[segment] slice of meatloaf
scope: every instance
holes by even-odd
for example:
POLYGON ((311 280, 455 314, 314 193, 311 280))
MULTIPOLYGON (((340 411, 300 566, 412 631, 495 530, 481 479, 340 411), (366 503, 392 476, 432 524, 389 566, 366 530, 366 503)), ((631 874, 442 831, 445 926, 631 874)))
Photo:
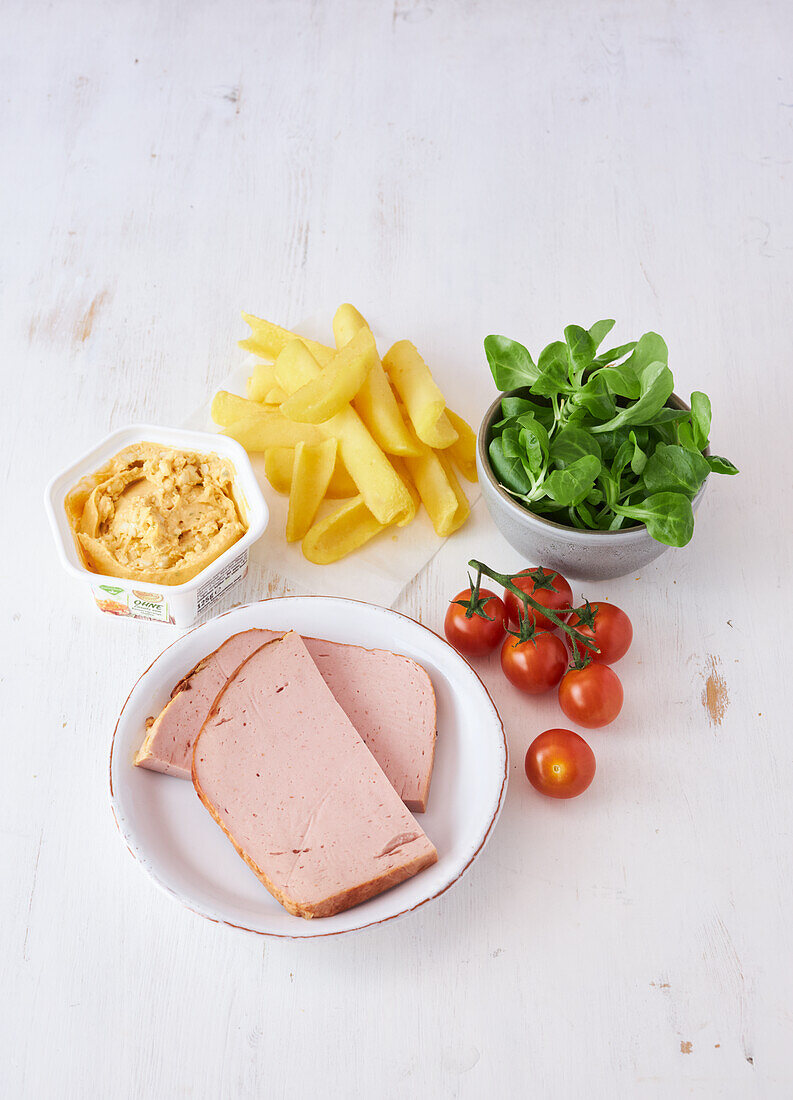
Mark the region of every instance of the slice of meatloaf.
MULTIPOLYGON (((420 813, 426 809, 434 758, 436 731, 435 695, 429 675, 419 664, 403 655, 311 638, 303 639, 329 688, 409 809, 420 813)), ((244 659, 267 641, 281 636, 282 632, 254 629, 234 635, 200 662, 174 687, 169 701, 150 726, 134 762, 139 766, 189 779, 193 743, 219 691, 244 659)))
POLYGON ((437 851, 400 798, 329 689, 300 636, 293 632, 262 645, 233 673, 215 701, 194 745, 192 780, 202 802, 267 889, 290 913, 307 918, 330 916, 359 903, 407 879, 437 860, 437 851))

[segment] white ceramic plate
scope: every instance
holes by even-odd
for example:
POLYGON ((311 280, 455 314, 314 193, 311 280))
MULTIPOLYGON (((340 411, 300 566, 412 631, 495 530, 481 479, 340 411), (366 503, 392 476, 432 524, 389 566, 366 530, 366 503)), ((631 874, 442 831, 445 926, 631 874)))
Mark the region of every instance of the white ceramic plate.
POLYGON ((261 601, 234 609, 194 629, 167 648, 134 685, 116 724, 110 755, 110 790, 113 813, 128 850, 163 890, 201 916, 262 934, 306 938, 352 931, 402 916, 443 893, 462 876, 481 850, 498 818, 506 791, 508 768, 506 737, 497 711, 478 675, 446 641, 408 617, 381 607, 336 597, 294 596, 261 601), (290 914, 275 901, 240 858, 199 801, 190 782, 134 767, 133 759, 143 737, 146 718, 159 712, 179 678, 232 634, 252 628, 289 629, 335 641, 400 652, 418 661, 431 676, 437 699, 438 738, 428 809, 418 820, 438 849, 438 862, 402 884, 350 910, 328 918, 308 921, 290 914))

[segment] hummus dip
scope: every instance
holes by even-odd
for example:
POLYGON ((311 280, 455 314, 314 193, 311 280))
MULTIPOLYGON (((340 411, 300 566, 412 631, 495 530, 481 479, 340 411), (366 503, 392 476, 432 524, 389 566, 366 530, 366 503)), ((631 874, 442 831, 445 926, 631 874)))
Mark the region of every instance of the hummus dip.
POLYGON ((189 581, 240 539, 247 529, 234 493, 234 469, 227 459, 145 442, 129 445, 96 472, 85 477, 66 495, 65 508, 84 565, 89 571, 112 577, 166 585, 177 585, 189 581))

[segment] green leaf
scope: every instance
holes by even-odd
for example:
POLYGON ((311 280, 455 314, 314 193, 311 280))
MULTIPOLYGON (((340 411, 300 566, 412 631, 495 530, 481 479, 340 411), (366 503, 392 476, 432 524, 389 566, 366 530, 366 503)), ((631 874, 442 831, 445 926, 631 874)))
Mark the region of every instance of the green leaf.
POLYGON ((539 377, 539 372, 527 349, 521 343, 499 335, 490 335, 485 338, 484 345, 485 352, 496 386, 503 391, 531 385, 539 377))
POLYGON ((574 383, 576 379, 580 379, 583 373, 593 360, 596 348, 593 339, 588 331, 577 325, 569 325, 563 330, 568 351, 570 381, 574 383))
POLYGON ((611 507, 617 502, 619 493, 619 481, 604 467, 603 467, 598 478, 598 481, 602 489, 606 505, 611 507))
POLYGON ((687 450, 684 447, 660 443, 647 461, 643 474, 644 484, 649 494, 667 491, 681 492, 693 497, 699 490, 711 470, 707 460, 699 452, 687 450))
POLYGON ((727 475, 734 475, 739 473, 738 468, 729 460, 720 456, 713 455, 705 456, 711 471, 714 472, 727 475))
POLYGON ((530 388, 533 394, 549 397, 562 393, 570 393, 571 389, 567 377, 568 366, 567 351, 567 345, 560 340, 547 346, 540 355, 538 363, 539 376, 530 388))
POLYGON ((585 526, 591 529, 598 529, 598 524, 597 519, 592 511, 588 506, 586 502, 582 501, 576 506, 575 510, 585 526))
POLYGON ((517 422, 521 429, 529 433, 535 437, 539 442, 546 458, 549 452, 549 433, 543 424, 532 414, 527 413, 517 418, 517 422))
POLYGON ((640 375, 642 370, 651 363, 659 362, 668 365, 668 349, 664 340, 657 333, 649 332, 642 335, 636 345, 628 361, 636 374, 640 375))
POLYGON ((654 426, 679 422, 690 419, 690 414, 689 410, 673 408, 666 405, 646 421, 647 425, 654 426))
POLYGON ((506 456, 503 450, 502 437, 491 440, 488 451, 491 465, 498 481, 506 489, 516 494, 522 495, 528 493, 531 488, 531 482, 523 467, 520 458, 506 456))
POLYGON ((621 410, 607 423, 593 427, 592 431, 598 433, 626 425, 645 424, 664 407, 673 390, 673 376, 668 367, 661 361, 653 361, 640 369, 639 378, 641 394, 638 400, 621 410))
POLYGON ((613 461, 611 468, 612 476, 618 483, 621 479, 623 471, 631 460, 634 450, 634 444, 628 439, 621 444, 613 461))
POLYGON ((695 441, 694 430, 689 419, 687 418, 678 422, 676 426, 676 437, 678 444, 688 451, 698 454, 700 453, 700 449, 695 441))
POLYGON ((501 436, 502 449, 506 458, 521 458, 523 450, 520 440, 520 428, 517 421, 506 426, 501 436))
POLYGON ((601 461, 595 455, 585 455, 564 469, 555 470, 546 477, 543 486, 547 494, 561 506, 578 505, 587 495, 592 488, 601 468, 601 461))
POLYGON ((694 443, 700 451, 705 449, 708 443, 711 425, 711 418, 712 414, 710 401, 706 394, 700 391, 694 391, 691 395, 691 415, 694 443))
POLYGON ((628 353, 633 351, 636 346, 636 341, 633 341, 614 348, 597 356, 594 362, 596 366, 600 366, 608 364, 620 359, 628 353))
POLYGON ((612 431, 611 430, 597 434, 597 438, 601 448, 602 461, 608 466, 612 463, 620 447, 628 438, 628 429, 623 428, 612 431))
POLYGON ((589 335, 594 345, 595 352, 602 342, 614 326, 615 322, 612 318, 595 322, 589 329, 589 335))
POLYGON ((583 386, 571 399, 574 404, 582 406, 594 417, 602 421, 607 421, 615 416, 617 407, 614 397, 602 376, 602 372, 597 372, 590 377, 583 386))
POLYGON ((656 540, 669 546, 682 547, 690 541, 693 534, 694 518, 691 502, 683 493, 673 492, 660 492, 647 497, 641 505, 629 506, 614 505, 613 510, 618 514, 633 518, 646 525, 649 534, 656 540))
POLYGON ((633 447, 633 452, 630 461, 632 471, 638 478, 643 472, 647 462, 647 456, 638 441, 636 432, 631 431, 628 438, 633 447))
POLYGON ((538 474, 547 460, 549 443, 547 430, 532 416, 527 414, 518 418, 519 432, 518 440, 521 451, 521 457, 525 457, 524 466, 530 474, 538 474))
POLYGON ((639 378, 631 366, 629 360, 623 363, 601 368, 593 378, 599 378, 614 394, 628 399, 635 400, 640 396, 641 390, 639 378))
POLYGON ((553 423, 553 411, 550 405, 541 404, 524 397, 509 395, 502 398, 502 412, 505 417, 517 417, 529 412, 548 427, 548 419, 553 423))
POLYGON ((551 463, 560 468, 567 467, 584 455, 594 455, 600 462, 601 456, 601 451, 599 443, 591 433, 581 428, 573 426, 568 426, 558 431, 551 441, 549 455, 551 463))

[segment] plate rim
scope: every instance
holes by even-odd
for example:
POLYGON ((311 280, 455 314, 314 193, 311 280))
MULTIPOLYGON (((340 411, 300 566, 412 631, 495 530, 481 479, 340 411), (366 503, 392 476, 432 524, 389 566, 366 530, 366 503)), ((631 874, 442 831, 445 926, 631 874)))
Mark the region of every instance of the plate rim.
POLYGON ((340 596, 309 593, 266 597, 241 604, 187 630, 158 653, 134 682, 118 714, 111 739, 108 767, 110 809, 121 840, 135 862, 148 876, 158 888, 189 911, 212 922, 257 935, 292 940, 315 939, 345 935, 394 921, 439 898, 459 881, 477 857, 490 837, 503 808, 509 776, 509 748, 503 721, 494 699, 478 672, 444 637, 406 613, 365 601, 340 596), (116 809, 116 795, 113 785, 113 762, 117 732, 127 706, 138 685, 165 653, 196 631, 241 610, 286 599, 319 599, 339 601, 377 610, 404 619, 437 638, 459 658, 473 674, 491 705, 500 729, 504 759, 504 769, 499 792, 493 812, 478 846, 451 880, 441 888, 415 904, 376 920, 350 928, 296 935, 253 928, 208 913, 194 907, 163 881, 160 877, 130 846, 128 834, 122 827, 116 809))

